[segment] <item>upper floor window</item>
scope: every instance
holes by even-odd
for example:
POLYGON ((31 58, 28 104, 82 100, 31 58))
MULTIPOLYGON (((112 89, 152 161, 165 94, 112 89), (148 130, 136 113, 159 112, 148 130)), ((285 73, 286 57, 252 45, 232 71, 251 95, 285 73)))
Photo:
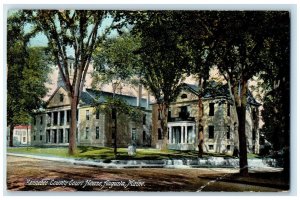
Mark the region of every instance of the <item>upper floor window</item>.
POLYGON ((229 103, 227 105, 227 116, 230 116, 230 107, 231 107, 229 103))
POLYGON ((96 139, 99 139, 100 131, 99 132, 99 127, 96 127, 96 139))
POLYGON ((60 102, 63 102, 64 98, 64 94, 60 94, 60 102))
POLYGON ((89 135, 89 127, 86 127, 86 135, 85 139, 88 139, 89 135))
POLYGON ((40 123, 42 126, 43 122, 43 116, 40 116, 40 123))
POLYGON ((143 125, 146 125, 146 115, 143 115, 143 125))
POLYGON ((209 139, 213 139, 214 137, 214 126, 209 126, 209 139))
POLYGON ((227 126, 227 139, 230 139, 230 126, 227 126))
POLYGON ((214 103, 209 103, 209 116, 214 116, 214 103))
POLYGON ((89 110, 86 110, 86 120, 89 120, 90 118, 89 114, 89 110))
POLYGON ((96 119, 99 119, 100 115, 100 113, 98 109, 96 112, 96 119))

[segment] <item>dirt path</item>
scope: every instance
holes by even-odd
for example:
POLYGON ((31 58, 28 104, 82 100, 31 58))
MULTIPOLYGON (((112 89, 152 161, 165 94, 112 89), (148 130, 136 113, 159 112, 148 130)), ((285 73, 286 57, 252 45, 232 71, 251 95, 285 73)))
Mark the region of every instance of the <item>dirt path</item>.
MULTIPOLYGON (((220 177, 231 176, 239 171, 235 169, 172 169, 159 168, 127 169, 106 169, 93 167, 74 165, 66 163, 11 156, 7 156, 7 189, 11 191, 188 191, 193 192, 198 191, 203 186, 205 186, 202 191, 248 191, 249 184, 241 183, 225 183, 219 182, 220 177), (213 180, 217 180, 208 185, 206 185, 213 180)), ((256 186, 257 188, 250 188, 250 191, 282 191, 279 189, 256 186)))

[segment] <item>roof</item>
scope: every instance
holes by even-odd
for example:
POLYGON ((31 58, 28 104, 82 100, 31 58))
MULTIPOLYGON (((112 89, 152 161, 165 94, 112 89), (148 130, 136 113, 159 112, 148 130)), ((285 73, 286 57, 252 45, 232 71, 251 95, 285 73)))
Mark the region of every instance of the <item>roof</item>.
POLYGON ((18 125, 13 128, 15 129, 28 129, 26 128, 31 129, 31 126, 27 125, 29 126, 25 125, 18 125))
MULTIPOLYGON (((204 91, 204 95, 203 96, 204 98, 208 98, 225 97, 230 98, 230 94, 229 89, 227 84, 221 84, 214 81, 209 81, 206 88, 204 91)), ((253 96, 250 90, 248 88, 247 93, 247 103, 256 106, 260 106, 261 104, 257 102, 255 98, 253 96)), ((199 87, 196 85, 184 83, 183 88, 188 90, 192 92, 197 95, 199 94, 199 87)))
MULTIPOLYGON (((86 90, 81 92, 80 100, 81 100, 80 104, 83 105, 90 105, 94 103, 95 102, 100 103, 105 103, 108 97, 113 97, 113 93, 109 92, 102 91, 91 89, 86 89, 86 90)), ((128 105, 133 106, 137 106, 137 97, 128 95, 119 94, 115 94, 115 97, 124 100, 128 105)), ((146 108, 147 106, 147 99, 143 98, 141 98, 140 106, 146 108)))

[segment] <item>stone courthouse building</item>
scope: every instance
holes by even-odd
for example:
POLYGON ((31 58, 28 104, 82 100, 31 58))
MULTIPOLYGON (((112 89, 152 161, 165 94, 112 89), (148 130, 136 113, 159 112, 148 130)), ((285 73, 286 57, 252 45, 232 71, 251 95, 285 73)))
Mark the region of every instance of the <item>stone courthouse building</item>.
MULTIPOLYGON (((211 89, 206 91, 203 99, 204 114, 203 118, 204 126, 204 151, 214 153, 226 153, 231 154, 236 146, 238 149, 238 141, 237 118, 233 109, 227 85, 215 87, 213 81, 211 89)), ((172 102, 168 113, 168 149, 185 150, 198 150, 199 137, 198 134, 198 89, 197 85, 185 84, 182 89, 175 102, 172 102)), ((248 92, 246 118, 246 132, 248 152, 259 153, 258 112, 258 107, 260 104, 256 102, 249 90, 248 92)), ((153 104, 152 109, 152 118, 153 122, 152 135, 152 147, 160 148, 162 141, 162 129, 160 123, 160 118, 157 104, 153 104)))
MULTIPOLYGON (((78 145, 101 146, 112 146, 114 141, 115 124, 113 123, 112 116, 108 114, 99 112, 98 113, 93 105, 93 101, 104 105, 108 97, 112 97, 112 93, 90 89, 86 89, 81 93, 80 100, 78 107, 76 141, 78 145)), ((64 87, 59 86, 48 101, 45 109, 38 112, 33 119, 32 134, 32 145, 68 145, 70 133, 70 116, 71 112, 70 101, 67 93, 64 87)), ((115 97, 124 100, 129 105, 135 107, 139 106, 143 113, 143 119, 137 122, 130 120, 125 114, 118 114, 117 119, 117 143, 118 147, 126 147, 130 144, 134 143, 140 146, 149 146, 151 142, 151 111, 147 99, 126 95, 116 94, 115 97)))

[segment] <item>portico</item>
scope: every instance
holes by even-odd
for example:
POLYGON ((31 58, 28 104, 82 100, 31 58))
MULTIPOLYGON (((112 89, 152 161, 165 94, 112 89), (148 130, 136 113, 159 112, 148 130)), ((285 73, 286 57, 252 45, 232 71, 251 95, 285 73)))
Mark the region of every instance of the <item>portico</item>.
POLYGON ((184 150, 194 150, 195 138, 195 122, 189 121, 177 121, 175 122, 168 122, 168 145, 169 149, 184 150))
POLYGON ((65 108, 55 109, 56 110, 51 109, 51 112, 49 111, 46 112, 46 124, 47 122, 46 131, 46 143, 49 144, 65 144, 69 143, 70 127, 70 111, 69 107, 63 107, 65 108))

